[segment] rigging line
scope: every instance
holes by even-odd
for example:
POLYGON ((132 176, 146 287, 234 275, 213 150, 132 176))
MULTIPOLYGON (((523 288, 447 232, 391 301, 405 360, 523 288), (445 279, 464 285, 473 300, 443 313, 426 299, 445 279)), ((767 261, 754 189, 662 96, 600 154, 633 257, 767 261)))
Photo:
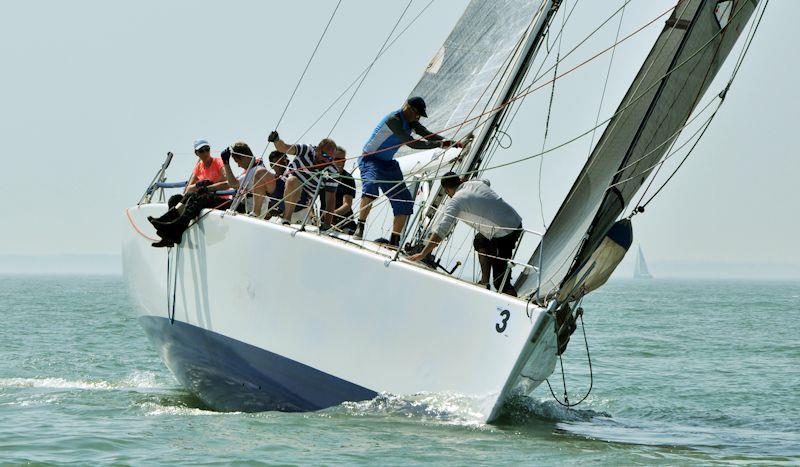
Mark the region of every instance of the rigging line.
MULTIPOLYGON (((168 305, 168 312, 169 316, 170 324, 174 324, 175 317, 176 303, 177 284, 178 276, 178 265, 179 261, 180 245, 175 246, 174 278, 172 284, 172 298, 171 313, 168 305)), ((167 292, 169 298, 169 282, 168 280, 168 290, 167 292)), ((170 302, 168 297, 168 303, 170 302)))
POLYGON ((169 247, 165 250, 167 250, 167 272, 166 293, 167 317, 170 318, 170 294, 171 268, 170 254, 172 249, 173 248, 169 247))
MULTIPOLYGON (((516 95, 504 103, 477 116, 467 119, 466 123, 477 120, 486 115, 493 113, 497 113, 514 102, 549 85, 552 82, 549 80, 534 88, 528 87, 527 90, 516 95)), ((559 75, 556 79, 560 79, 580 68, 612 49, 611 45, 581 62, 559 75)), ((645 29, 672 10, 670 8, 624 37, 615 45, 624 42, 645 29)), ((377 151, 361 154, 364 155, 371 155, 399 147, 407 143, 397 144, 377 151)), ((460 123, 436 132, 440 134, 451 130, 461 125, 466 122, 460 123)), ((667 76, 675 70, 669 70, 662 78, 667 76)), ((705 43, 698 51, 703 50, 709 43, 705 43)), ((418 141, 424 138, 418 138, 408 142, 418 141)), ((553 71, 551 66, 546 72, 553 71)), ((679 64, 684 66, 685 62, 679 64)), ((696 53, 688 58, 692 58, 696 53)), ((641 94, 638 98, 642 98, 641 94)))
POLYGON ((406 13, 412 4, 414 0, 409 0, 390 32, 384 41, 375 57, 367 68, 360 81, 353 92, 328 133, 327 137, 330 137, 341 119, 347 110, 363 84, 377 60, 378 60, 406 13))
POLYGON ((306 74, 308 69, 320 46, 342 2, 342 0, 338 0, 338 1, 323 31, 318 40, 318 41, 311 54, 300 77, 297 82, 294 89, 281 114, 274 128, 277 129, 280 125, 289 107, 295 96, 298 89, 306 74))
MULTIPOLYGON (((676 144, 677 138, 672 139, 672 142, 667 152, 667 155, 659 161, 647 168, 615 183, 611 184, 607 190, 609 190, 619 185, 621 185, 629 181, 640 177, 655 168, 663 166, 667 160, 674 156, 682 149, 693 141, 699 134, 702 135, 706 128, 711 122, 715 116, 719 108, 719 104, 712 113, 694 133, 676 148, 673 151, 672 147, 676 144)), ((660 147, 665 146, 667 139, 658 146, 660 147)), ((645 156, 638 160, 640 161, 645 158, 647 157, 645 156)), ((629 167, 634 165, 637 163, 631 163, 629 167)), ((653 153, 654 151, 649 152, 653 153)))
MULTIPOLYGON (((596 127, 599 121, 605 97, 615 55, 616 47, 612 48, 608 67, 602 91, 595 122, 596 127)), ((621 31, 621 27, 623 22, 625 7, 626 2, 622 7, 615 39, 615 43, 619 40, 619 36, 621 31)), ((589 145, 590 155, 593 148, 597 127, 592 132, 591 140, 589 145)))
MULTIPOLYGON (((367 65, 361 72, 329 105, 318 117, 301 135, 297 140, 301 140, 344 96, 359 80, 367 71, 371 65, 367 65)), ((410 22, 394 37, 380 53, 379 57, 383 56, 386 51, 394 45, 394 44, 424 13, 434 2, 436 0, 430 0, 410 22)))
POLYGON ((643 204, 641 204, 654 181, 657 174, 657 172, 651 179, 648 185, 645 189, 637 204, 637 210, 633 212, 643 212, 644 208, 661 192, 677 173, 692 153, 707 129, 710 125, 714 117, 724 101, 728 91, 737 75, 753 41, 757 30, 760 25, 770 0, 766 0, 757 19, 753 24, 750 29, 746 43, 739 56, 726 86, 719 94, 720 99, 716 108, 707 122, 700 135, 687 153, 678 165, 663 183, 659 187, 653 195, 643 204))
POLYGON ((653 200, 672 179, 677 173, 683 165, 699 143, 706 131, 710 126, 711 122, 716 114, 719 107, 718 107, 700 133, 698 137, 687 153, 678 165, 665 181, 645 203, 638 206, 636 211, 642 210, 639 212, 643 212, 644 208, 653 200))
MULTIPOLYGON (((562 61, 570 56, 579 48, 596 34, 622 10, 621 6, 579 42, 562 57, 562 61)), ((540 68, 541 75, 535 76, 534 80, 528 87, 523 89, 521 92, 525 92, 532 87, 542 78, 550 73, 555 65, 552 66, 542 71, 540 68)), ((677 2, 675 5, 657 16, 657 17, 647 23, 631 34, 635 34, 646 28, 665 15, 672 11, 677 4, 677 2)), ((632 1, 633 0, 626 0, 623 7, 632 1)), ((619 43, 623 42, 628 38, 623 38, 623 40, 618 42, 619 43)), ((605 51, 600 52, 604 53, 605 51)))
MULTIPOLYGON (((584 339, 590 378, 590 382, 589 387, 585 395, 576 403, 570 403, 568 400, 566 390, 566 386, 563 369, 563 362, 562 365, 562 380, 564 383, 565 395, 564 402, 561 401, 556 397, 548 379, 545 379, 552 395, 556 402, 565 407, 569 408, 577 406, 586 400, 590 394, 593 388, 593 370, 588 342, 588 340, 586 336, 585 325, 582 315, 584 314, 580 312, 579 316, 581 321, 581 326, 584 339)), ((579 307, 582 296, 578 303, 579 307)), ((561 361, 561 356, 558 357, 561 361)))
MULTIPOLYGON (((557 78, 558 80, 582 67, 609 51, 612 47, 628 40, 645 29, 670 12, 673 8, 670 8, 630 33, 611 46, 607 47, 562 73, 557 78)), ((462 125, 479 119, 486 115, 498 112, 517 101, 551 84, 549 80, 532 89, 533 83, 525 92, 521 92, 504 103, 481 114, 474 117, 469 118, 465 121, 437 131, 439 134, 447 132, 462 125)), ((348 158, 346 160, 356 159, 359 157, 372 155, 400 147, 408 143, 401 143, 396 145, 384 148, 380 150, 366 153, 348 158)), ((688 58, 692 58, 698 53, 705 48, 708 44, 707 42, 691 56, 688 58)), ((420 141, 425 138, 419 137, 408 142, 420 141)), ((671 70, 661 77, 662 79, 670 74, 675 70, 671 70)), ((475 125, 479 126, 486 123, 488 120, 475 125)), ((685 62, 676 67, 675 69, 680 68, 685 62)), ((553 71, 551 66, 546 72, 553 71)), ((633 102, 642 97, 640 94, 633 102)), ((577 46, 571 50, 573 51, 578 47, 577 46)))
MULTIPOLYGON (((607 119, 599 124, 604 125, 616 116, 622 114, 631 106, 646 95, 648 91, 655 87, 665 78, 679 70, 712 43, 716 37, 720 35, 721 31, 713 36, 685 59, 685 60, 677 64, 663 75, 657 79, 646 89, 639 95, 631 99, 628 103, 618 110, 607 119)), ((540 157, 568 145, 589 134, 596 126, 566 141, 547 150, 518 159, 482 169, 482 171, 492 170, 501 168, 526 161, 533 158, 540 157)), ((558 76, 559 79, 611 49, 611 47, 609 47, 558 76)), ((648 23, 629 34, 618 42, 618 44, 628 39, 645 28, 670 11, 668 10, 658 17, 648 22, 648 23)), ((506 105, 514 100, 519 99, 541 88, 550 83, 548 82, 509 101, 506 105)), ((436 176, 436 177, 419 178, 415 181, 435 181, 442 177, 436 176)), ((403 181, 408 181, 415 174, 408 174, 403 181)), ((353 180, 361 181, 361 177, 348 177, 353 180)), ((464 173, 467 174, 477 173, 478 169, 464 173)), ((741 7, 732 17, 733 18, 741 11, 741 7)), ((387 182, 398 182, 396 180, 386 181, 387 182)), ((316 167, 316 164, 308 167, 311 168, 316 167)))
MULTIPOLYGON (((679 128, 657 145, 637 159, 618 169, 613 175, 613 177, 620 175, 625 171, 648 157, 656 151, 661 148, 669 142, 671 142, 671 146, 667 151, 668 154, 681 132, 696 120, 716 102, 718 107, 720 101, 713 99, 707 103, 679 128)), ((611 188, 623 182, 619 181, 612 184, 609 188, 611 188)), ((690 139, 698 133, 696 132, 688 139, 690 139)), ((685 142, 681 147, 686 144, 685 142)), ((651 168, 655 167, 654 164, 651 168)))
MULTIPOLYGON (((509 130, 512 123, 515 119, 527 95, 510 105, 514 112, 508 118, 504 116, 500 128, 496 131, 505 133, 509 130)), ((506 149, 497 141, 493 141, 485 152, 488 155, 484 158, 485 162, 484 165, 490 164, 499 147, 506 149)), ((565 24, 568 22, 580 0, 576 0, 573 5, 562 24, 554 40, 558 39, 559 41, 563 33, 565 24)), ((538 76, 552 52, 546 48, 544 56, 534 76, 538 76)), ((531 66, 525 71, 522 82, 526 81, 531 70, 531 66)), ((546 34, 549 39, 549 26, 546 34)), ((522 89, 530 88, 532 84, 527 86, 522 89)), ((534 81, 538 80, 540 78, 535 78, 534 81)))
MULTIPOLYGON (((560 60, 560 56, 562 44, 561 38, 558 39, 558 50, 556 56, 556 66, 554 67, 554 71, 551 90, 545 124, 542 146, 542 151, 546 150, 546 144, 554 99, 556 83, 556 77, 558 74, 558 64, 560 60)), ((542 227, 546 230, 546 222, 543 205, 542 184, 543 158, 538 158, 538 173, 537 192, 540 211, 540 215, 542 223, 542 227)), ((563 19, 566 17, 562 17, 562 31, 564 26, 563 19)))

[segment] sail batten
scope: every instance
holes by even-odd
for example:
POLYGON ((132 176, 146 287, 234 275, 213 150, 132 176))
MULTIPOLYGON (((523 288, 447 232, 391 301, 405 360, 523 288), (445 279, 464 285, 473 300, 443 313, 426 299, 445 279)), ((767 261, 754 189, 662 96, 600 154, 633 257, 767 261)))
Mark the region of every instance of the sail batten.
POLYGON ((522 275, 515 286, 523 293, 539 292, 540 296, 549 296, 588 262, 607 232, 625 210, 631 200, 678 135, 716 74, 755 9, 758 0, 682 0, 677 4, 615 114, 609 123, 529 262, 542 270, 522 275))

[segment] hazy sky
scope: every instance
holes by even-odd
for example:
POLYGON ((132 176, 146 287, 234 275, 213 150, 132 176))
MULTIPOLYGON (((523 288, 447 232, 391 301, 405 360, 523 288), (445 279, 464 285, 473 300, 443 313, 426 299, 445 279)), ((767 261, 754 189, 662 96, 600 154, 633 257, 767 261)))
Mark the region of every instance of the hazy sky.
MULTIPOLYGON (((335 1, 130 1, 30 1, 4 2, 0 23, 0 109, 0 143, 7 172, 0 239, 0 253, 43 254, 116 253, 125 228, 123 208, 134 205, 168 150, 177 154, 170 177, 179 180, 193 165, 192 139, 208 138, 216 151, 240 138, 260 153, 333 7, 335 1)), ((635 218, 634 235, 652 261, 778 262, 800 267, 797 175, 799 171, 797 133, 800 67, 794 34, 800 1, 772 0, 751 50, 723 108, 689 162, 646 214, 635 218)), ((295 139, 371 60, 407 2, 345 0, 279 131, 288 139, 295 139)), ((462 12, 468 0, 437 0, 377 63, 332 136, 355 155, 380 117, 400 105, 462 12)), ((605 55, 557 82, 547 147, 563 142, 593 126, 609 56, 605 55)), ((544 215, 549 221, 589 153, 590 140, 585 138, 545 158, 543 190, 544 215)), ((533 160, 490 175, 494 187, 523 214, 527 227, 540 227, 537 187, 538 162, 533 160)), ((660 21, 618 48, 600 120, 612 113, 664 23, 660 21)), ((549 87, 530 97, 512 126, 513 147, 495 156, 497 162, 540 152, 549 87)), ((568 50, 623 1, 580 0, 564 35, 563 50, 568 50)), ((625 12, 621 32, 629 33, 671 6, 672 0, 633 0, 625 12)), ((566 69, 613 43, 617 22, 613 21, 562 65, 566 69)), ((305 138, 312 144, 327 134, 341 105, 305 138)), ((429 0, 415 0, 402 24, 406 24, 429 0)), ((718 92, 722 81, 716 80, 709 92, 718 92)))

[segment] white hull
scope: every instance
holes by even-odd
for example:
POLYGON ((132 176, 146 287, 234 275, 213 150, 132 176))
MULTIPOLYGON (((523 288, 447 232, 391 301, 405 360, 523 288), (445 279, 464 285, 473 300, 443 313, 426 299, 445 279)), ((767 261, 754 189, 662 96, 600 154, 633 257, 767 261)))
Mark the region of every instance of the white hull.
POLYGON ((497 417, 504 398, 513 393, 528 393, 552 373, 556 359, 556 340, 550 313, 519 300, 405 262, 394 260, 345 241, 259 220, 213 211, 184 234, 182 245, 170 252, 170 277, 178 277, 175 291, 167 284, 168 249, 154 249, 143 235, 156 236, 145 217, 163 213, 165 205, 145 205, 129 209, 130 220, 142 233, 130 228, 123 247, 124 277, 141 322, 165 362, 181 383, 210 405, 225 410, 316 410, 348 400, 365 400, 382 391, 400 395, 431 391, 446 391, 486 397, 490 402, 484 412, 487 422, 497 417), (175 296, 173 325, 168 318, 173 292, 175 296))

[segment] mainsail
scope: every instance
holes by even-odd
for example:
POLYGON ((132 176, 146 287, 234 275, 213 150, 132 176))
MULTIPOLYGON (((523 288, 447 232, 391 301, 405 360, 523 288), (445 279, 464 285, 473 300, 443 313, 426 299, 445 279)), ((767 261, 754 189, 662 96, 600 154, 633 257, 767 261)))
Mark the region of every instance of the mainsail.
MULTIPOLYGON (((534 20, 547 10, 553 0, 472 0, 444 43, 431 60, 424 74, 411 93, 426 99, 428 117, 424 123, 432 132, 454 127, 446 136, 455 140, 462 138, 492 116, 488 115, 465 124, 464 122, 483 113, 499 103, 503 96, 504 86, 518 71, 514 66, 521 58, 528 32, 536 25, 534 20)), ((409 150, 400 150, 398 157, 409 154, 409 150)))
POLYGON ((537 271, 522 275, 515 285, 525 295, 537 290, 542 297, 557 292, 561 284, 581 270, 597 247, 677 136, 718 71, 754 10, 758 0, 682 0, 677 5, 617 110, 594 149, 529 262, 537 271))

